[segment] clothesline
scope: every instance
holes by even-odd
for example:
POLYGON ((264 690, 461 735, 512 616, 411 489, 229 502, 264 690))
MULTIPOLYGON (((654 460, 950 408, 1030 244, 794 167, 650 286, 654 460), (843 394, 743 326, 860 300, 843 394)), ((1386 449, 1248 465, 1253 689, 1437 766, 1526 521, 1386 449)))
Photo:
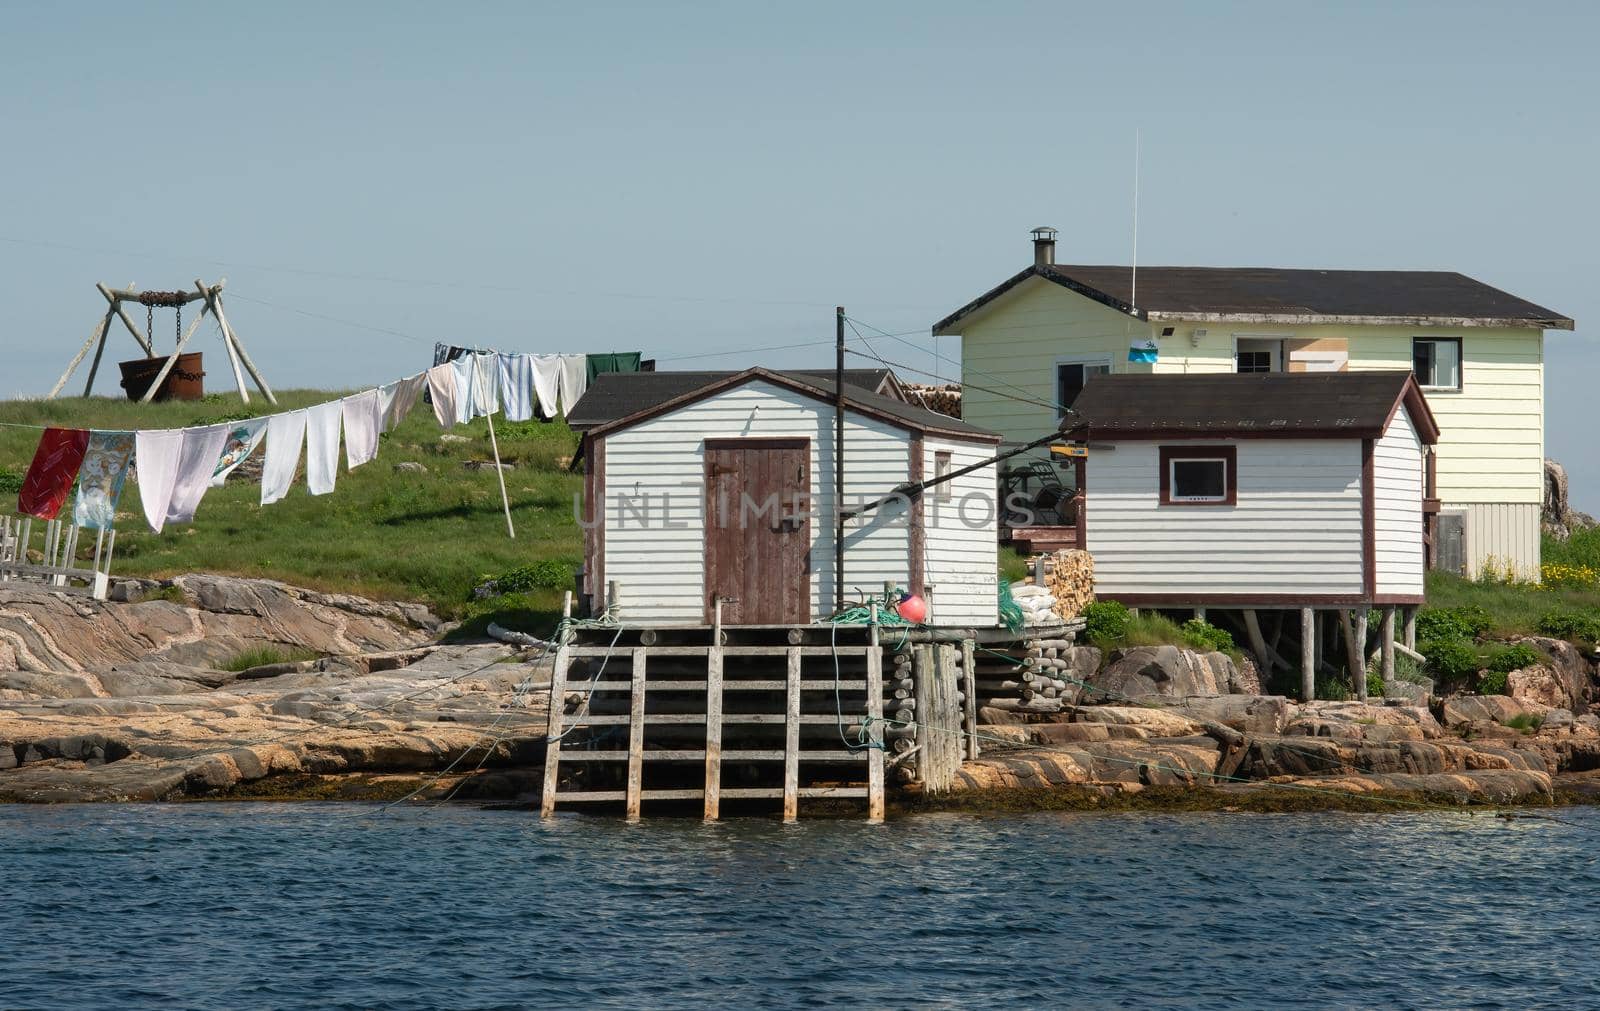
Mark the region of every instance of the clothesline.
MULTIPOLYGON (((158 534, 168 523, 191 523, 206 491, 222 483, 265 442, 260 501, 263 506, 282 500, 290 490, 304 453, 307 490, 313 495, 330 494, 336 486, 341 434, 347 471, 376 459, 380 435, 393 430, 411 411, 426 389, 436 419, 443 429, 500 412, 509 421, 527 421, 537 412, 547 419, 571 408, 587 389, 591 356, 514 354, 459 349, 455 358, 388 384, 307 407, 227 423, 183 428, 105 431, 2 423, 8 427, 42 428, 43 434, 18 497, 19 513, 55 520, 76 485, 78 493, 71 516, 78 527, 110 529, 128 469, 135 469, 146 520, 158 534)), ((605 371, 618 371, 630 362, 636 371, 640 355, 606 355, 605 371)), ((490 419, 490 435, 499 471, 498 446, 490 419)), ((510 510, 501 475, 502 495, 510 527, 510 510)))

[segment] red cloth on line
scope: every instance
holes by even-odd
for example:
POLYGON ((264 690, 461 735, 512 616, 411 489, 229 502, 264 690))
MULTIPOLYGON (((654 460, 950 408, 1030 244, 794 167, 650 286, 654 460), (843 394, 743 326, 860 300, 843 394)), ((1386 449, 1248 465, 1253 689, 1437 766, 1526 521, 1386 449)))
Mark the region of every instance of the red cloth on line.
POLYGON ((50 428, 44 432, 19 494, 18 509, 20 513, 46 519, 55 519, 71 491, 76 480, 87 448, 90 432, 86 430, 50 428))

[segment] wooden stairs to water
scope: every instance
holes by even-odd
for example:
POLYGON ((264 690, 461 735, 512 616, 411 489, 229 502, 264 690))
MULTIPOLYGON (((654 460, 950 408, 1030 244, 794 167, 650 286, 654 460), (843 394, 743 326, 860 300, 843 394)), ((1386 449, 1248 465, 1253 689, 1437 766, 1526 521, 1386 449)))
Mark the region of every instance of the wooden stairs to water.
POLYGON ((681 812, 697 803, 705 819, 718 819, 725 802, 739 802, 742 809, 770 807, 789 822, 798 817, 802 800, 862 800, 870 822, 884 819, 885 787, 883 652, 875 626, 779 629, 586 630, 558 650, 553 678, 541 813, 548 818, 559 807, 620 808, 629 821, 639 819, 647 807, 681 812))

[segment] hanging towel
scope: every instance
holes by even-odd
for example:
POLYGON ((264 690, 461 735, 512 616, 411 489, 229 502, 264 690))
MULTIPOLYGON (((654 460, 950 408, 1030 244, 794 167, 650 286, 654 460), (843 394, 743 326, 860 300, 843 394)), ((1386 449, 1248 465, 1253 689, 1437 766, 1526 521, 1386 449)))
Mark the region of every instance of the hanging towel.
POLYGON ((331 493, 335 488, 338 461, 342 407, 342 401, 332 401, 306 409, 306 472, 308 489, 313 496, 331 493))
POLYGON ((587 371, 587 355, 560 355, 560 394, 562 415, 568 415, 586 390, 588 380, 587 371))
POLYGON ((538 410, 543 418, 552 418, 558 411, 558 404, 561 379, 561 357, 556 355, 536 355, 531 357, 534 387, 538 402, 538 410))
POLYGON ((224 424, 182 430, 181 448, 172 492, 163 525, 177 523, 191 523, 205 493, 212 484, 230 429, 229 425, 224 424))
POLYGON ((46 519, 56 519, 77 478, 91 434, 86 430, 47 428, 42 436, 19 493, 17 509, 20 513, 46 519))
POLYGON ((387 385, 380 390, 380 405, 382 413, 382 432, 392 432, 409 414, 420 396, 426 382, 426 373, 420 373, 416 375, 387 385))
POLYGON ((370 390, 341 400, 341 407, 344 430, 347 468, 352 470, 374 459, 377 453, 379 432, 382 424, 382 407, 378 391, 370 390))
POLYGON ((636 372, 641 370, 642 353, 638 352, 625 353, 587 354, 587 378, 591 383, 598 374, 614 372, 636 372))
POLYGON ((534 390, 534 377, 531 356, 519 354, 498 354, 497 359, 503 415, 507 421, 526 421, 532 418, 536 396, 534 390))
POLYGON ((173 494, 183 442, 183 430, 158 430, 154 431, 140 431, 135 434, 135 472, 142 506, 147 521, 153 531, 159 534, 164 525, 173 494))
POLYGON ((268 418, 257 418, 230 424, 211 482, 212 487, 219 487, 224 484, 228 476, 254 452, 265 438, 268 418))
POLYGON ((116 508, 134 449, 134 432, 91 432, 79 474, 77 495, 72 520, 79 527, 101 530, 109 529, 113 526, 116 508))
POLYGON ((487 416, 499 412, 499 376, 496 353, 483 352, 472 355, 474 366, 473 408, 474 416, 487 416))
POLYGON ((448 363, 454 373, 457 392, 455 422, 459 424, 468 422, 474 418, 476 374, 476 368, 471 355, 454 359, 448 363))
POLYGON ((454 368, 449 362, 431 367, 425 374, 433 409, 437 420, 442 428, 449 428, 456 424, 457 403, 458 395, 454 368))
POLYGON ((301 410, 270 416, 267 420, 267 434, 260 500, 262 505, 272 504, 284 498, 290 488, 299 465, 306 427, 306 412, 301 410))

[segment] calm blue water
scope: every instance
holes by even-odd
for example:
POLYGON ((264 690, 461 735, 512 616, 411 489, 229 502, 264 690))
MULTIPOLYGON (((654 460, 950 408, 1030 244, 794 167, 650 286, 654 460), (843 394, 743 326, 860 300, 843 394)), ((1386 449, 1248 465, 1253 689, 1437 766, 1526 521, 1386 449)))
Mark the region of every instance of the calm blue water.
POLYGON ((1593 934, 1600 908, 1600 810, 1556 811, 1565 823, 1460 815, 1137 815, 925 816, 873 828, 858 822, 649 822, 640 826, 457 807, 398 810, 307 804, 0 807, 0 1007, 395 1007, 995 1007, 1600 1007, 1600 955, 1593 934))

